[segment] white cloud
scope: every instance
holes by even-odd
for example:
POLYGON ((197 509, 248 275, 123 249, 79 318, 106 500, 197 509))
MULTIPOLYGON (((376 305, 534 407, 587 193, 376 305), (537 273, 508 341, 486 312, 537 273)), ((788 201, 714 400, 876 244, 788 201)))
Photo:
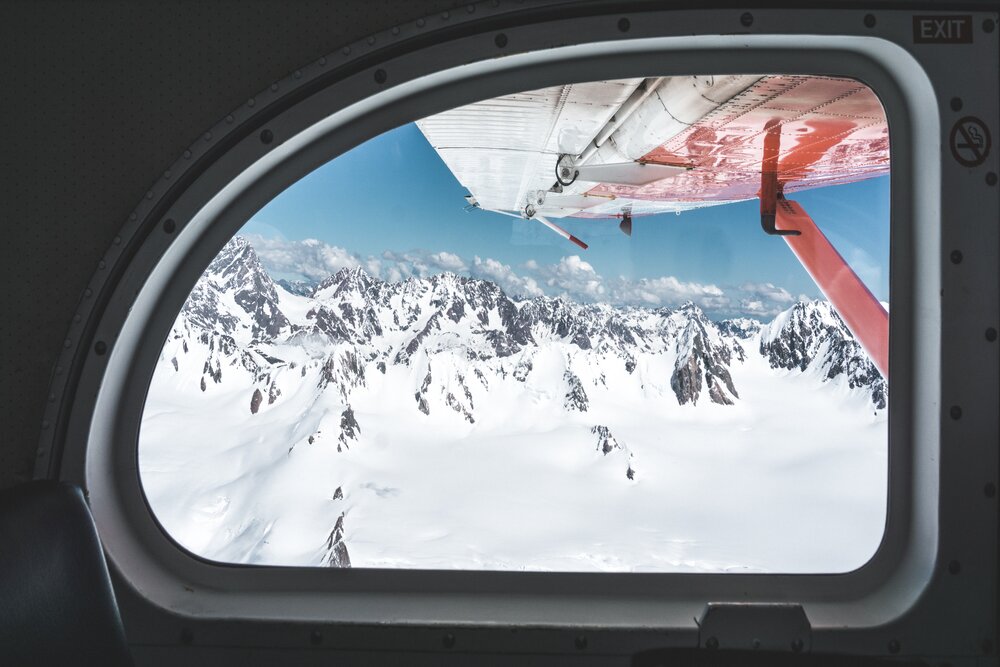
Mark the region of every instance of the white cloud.
POLYGON ((612 304, 651 307, 676 307, 691 300, 712 316, 719 318, 745 316, 767 319, 791 306, 797 299, 785 289, 770 283, 746 282, 738 286, 722 287, 715 284, 681 280, 674 276, 632 279, 621 276, 606 278, 599 274, 595 267, 579 255, 566 255, 554 264, 541 264, 533 258, 524 262, 518 270, 493 258, 474 256, 469 262, 456 254, 445 251, 434 252, 417 250, 405 252, 384 251, 380 256, 363 257, 339 247, 314 239, 291 241, 252 236, 248 237, 266 269, 273 274, 298 275, 317 282, 343 268, 363 267, 369 274, 392 283, 413 277, 422 278, 446 271, 494 282, 509 295, 530 298, 546 295, 563 297, 580 302, 604 302, 612 304))

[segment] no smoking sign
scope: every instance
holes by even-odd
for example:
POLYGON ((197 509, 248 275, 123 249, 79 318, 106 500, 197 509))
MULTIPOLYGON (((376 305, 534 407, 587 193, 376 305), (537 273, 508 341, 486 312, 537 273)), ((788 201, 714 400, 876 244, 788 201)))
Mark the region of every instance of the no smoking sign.
POLYGON ((989 154, 991 147, 991 139, 989 131, 985 124, 976 117, 968 116, 957 121, 950 132, 950 146, 952 154, 956 161, 967 167, 976 167, 983 163, 989 154))

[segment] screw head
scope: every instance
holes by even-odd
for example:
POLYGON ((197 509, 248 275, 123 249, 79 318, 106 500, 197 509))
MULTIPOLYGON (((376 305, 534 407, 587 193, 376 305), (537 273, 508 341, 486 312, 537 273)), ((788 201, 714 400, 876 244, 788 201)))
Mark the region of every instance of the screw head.
POLYGON ((982 27, 983 31, 987 33, 993 33, 995 26, 995 22, 991 19, 988 18, 983 20, 982 27))
POLYGON ((588 641, 586 636, 582 635, 576 637, 574 641, 575 647, 579 650, 585 650, 588 645, 588 641))
POLYGON ((954 420, 958 420, 961 419, 963 412, 960 406, 955 405, 950 408, 949 413, 950 417, 954 420))
POLYGON ((718 649, 719 645, 717 638, 713 636, 706 639, 705 646, 708 649, 713 650, 718 649))
POLYGON ((998 336, 997 329, 991 327, 986 329, 985 333, 985 337, 987 341, 992 342, 996 341, 998 336))
POLYGON ((97 355, 104 355, 107 351, 107 344, 103 341, 97 341, 94 346, 94 350, 97 355))
POLYGON ((893 654, 897 654, 901 650, 901 646, 899 640, 893 639, 889 641, 887 646, 889 653, 893 654))
POLYGON ((804 645, 803 641, 800 639, 796 639, 791 642, 791 648, 793 652, 798 653, 802 652, 804 645))
POLYGON ((988 186, 995 186, 998 181, 998 175, 994 172, 988 172, 985 177, 985 181, 988 186))
POLYGON ((963 260, 963 253, 959 250, 953 250, 950 254, 950 259, 952 263, 956 264, 960 264, 963 260))
POLYGON ((749 12, 746 12, 741 15, 740 20, 741 24, 745 27, 749 27, 753 25, 754 19, 753 15, 749 12))
POLYGON ((174 220, 169 218, 163 221, 163 229, 165 233, 170 234, 174 232, 176 228, 176 224, 174 220))
POLYGON ((385 83, 387 79, 387 72, 383 69, 377 69, 374 74, 374 79, 376 83, 381 84, 385 83))
POLYGON ((953 97, 950 102, 950 106, 953 111, 960 111, 963 107, 963 101, 958 97, 953 97))
POLYGON ((628 32, 630 29, 630 21, 627 17, 622 17, 618 22, 618 28, 620 32, 628 32))
POLYGON ((949 561, 947 568, 949 573, 953 575, 957 575, 961 570, 961 566, 960 562, 956 560, 949 561))
POLYGON ((869 28, 874 28, 876 24, 876 17, 872 14, 866 14, 864 18, 864 23, 865 27, 869 28))
POLYGON ((314 645, 318 645, 318 644, 322 643, 323 637, 323 633, 319 630, 313 630, 310 634, 310 643, 314 645))
POLYGON ((274 135, 272 131, 268 129, 261 130, 259 137, 261 142, 266 145, 272 143, 274 139, 274 135))
POLYGON ((498 33, 495 37, 494 41, 496 46, 499 48, 504 48, 508 44, 508 40, 507 36, 503 33, 498 33))
POLYGON ((454 634, 448 633, 444 635, 442 642, 445 648, 453 648, 456 642, 456 638, 454 634))

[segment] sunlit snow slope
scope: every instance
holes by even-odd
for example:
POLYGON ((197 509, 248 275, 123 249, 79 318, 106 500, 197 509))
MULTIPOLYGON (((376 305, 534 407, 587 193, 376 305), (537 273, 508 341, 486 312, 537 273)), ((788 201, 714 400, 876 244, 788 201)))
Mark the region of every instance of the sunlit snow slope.
POLYGON ((227 245, 199 281, 166 342, 149 391, 139 442, 140 474, 152 508, 167 532, 187 549, 208 559, 242 563, 334 566, 602 571, 739 571, 836 572, 860 567, 874 552, 882 535, 886 504, 886 384, 827 302, 800 302, 765 326, 751 320, 711 321, 694 305, 659 310, 576 304, 559 299, 514 300, 492 283, 445 274, 395 283, 380 282, 359 270, 339 271, 306 295, 295 295, 271 281, 247 241, 237 237, 227 245))

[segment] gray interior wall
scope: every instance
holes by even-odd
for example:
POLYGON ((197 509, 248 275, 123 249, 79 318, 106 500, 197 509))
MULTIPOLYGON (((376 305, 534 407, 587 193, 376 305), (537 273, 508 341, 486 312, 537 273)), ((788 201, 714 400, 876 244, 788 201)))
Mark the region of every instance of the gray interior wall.
POLYGON ((0 337, 0 377, 4 386, 0 422, 0 489, 31 478, 51 373, 81 295, 107 246, 152 182, 205 130, 262 88, 308 62, 380 29, 466 4, 458 0, 239 0, 135 2, 129 0, 44 2, 28 0, 0 4, 0 219, 3 278, 0 337))

